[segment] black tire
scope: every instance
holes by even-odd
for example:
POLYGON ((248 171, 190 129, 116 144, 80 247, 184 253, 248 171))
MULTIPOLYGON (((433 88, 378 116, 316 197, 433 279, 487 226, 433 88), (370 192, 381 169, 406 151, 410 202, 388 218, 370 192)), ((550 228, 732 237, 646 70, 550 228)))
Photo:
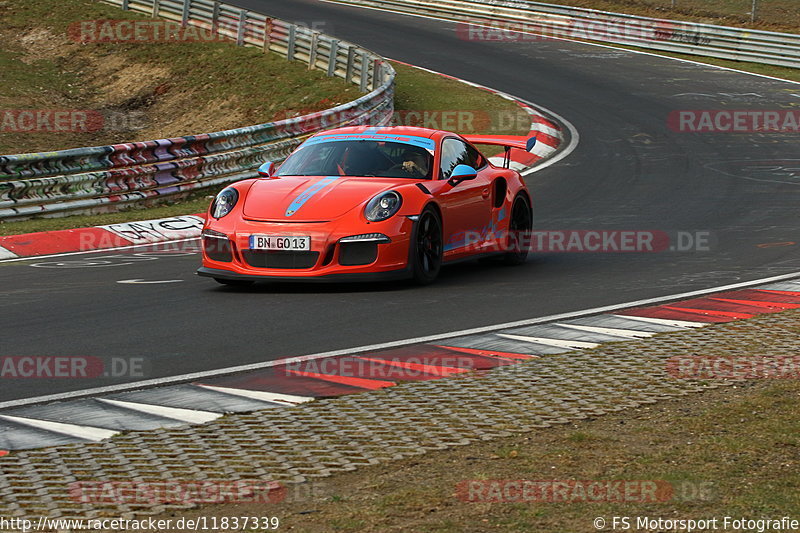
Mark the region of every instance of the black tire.
POLYGON ((503 263, 507 265, 519 265, 525 263, 529 250, 533 225, 531 208, 527 199, 524 195, 520 194, 515 199, 512 206, 509 223, 509 238, 508 243, 509 249, 503 256, 503 263))
POLYGON ((233 287, 237 287, 241 288, 248 287, 254 284, 254 281, 248 280, 239 280, 219 278, 213 278, 216 282, 226 286, 233 287))
POLYGON ((413 279, 420 284, 429 284, 435 280, 441 269, 443 252, 442 224, 438 214, 435 209, 428 207, 421 214, 417 222, 412 239, 410 257, 413 279))

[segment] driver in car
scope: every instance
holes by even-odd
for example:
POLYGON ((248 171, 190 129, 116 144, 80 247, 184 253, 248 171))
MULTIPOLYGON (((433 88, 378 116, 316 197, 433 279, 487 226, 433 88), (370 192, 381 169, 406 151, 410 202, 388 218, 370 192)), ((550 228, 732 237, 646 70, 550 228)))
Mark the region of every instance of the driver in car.
POLYGON ((407 150, 403 153, 402 160, 403 158, 402 168, 411 175, 422 177, 426 177, 428 173, 427 159, 422 153, 412 150, 407 150))

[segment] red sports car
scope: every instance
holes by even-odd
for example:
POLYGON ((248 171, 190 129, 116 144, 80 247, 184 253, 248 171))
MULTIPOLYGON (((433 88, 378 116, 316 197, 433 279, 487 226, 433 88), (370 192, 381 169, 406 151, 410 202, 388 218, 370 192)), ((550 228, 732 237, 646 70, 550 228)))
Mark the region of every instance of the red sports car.
POLYGON ((197 273, 227 285, 244 285, 260 280, 344 281, 412 278, 421 283, 431 283, 437 276, 443 263, 497 254, 512 265, 525 262, 532 225, 531 197, 518 171, 494 166, 471 143, 506 146, 506 155, 512 149, 529 149, 536 139, 460 135, 444 131, 406 127, 359 127, 338 128, 311 136, 278 167, 268 161, 258 171, 264 177, 236 182, 219 193, 211 203, 202 235, 203 253, 202 266, 197 273))

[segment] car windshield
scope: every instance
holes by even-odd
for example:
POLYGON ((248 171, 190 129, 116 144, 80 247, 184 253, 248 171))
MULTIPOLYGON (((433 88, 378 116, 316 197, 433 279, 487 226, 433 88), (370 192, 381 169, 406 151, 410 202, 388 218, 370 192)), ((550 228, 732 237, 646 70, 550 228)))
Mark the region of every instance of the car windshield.
POLYGON ((392 137, 375 135, 368 139, 348 137, 329 140, 312 138, 291 155, 281 166, 276 176, 350 176, 431 179, 433 160, 432 149, 435 143, 429 139, 422 139, 416 144, 386 140, 377 137, 392 137))

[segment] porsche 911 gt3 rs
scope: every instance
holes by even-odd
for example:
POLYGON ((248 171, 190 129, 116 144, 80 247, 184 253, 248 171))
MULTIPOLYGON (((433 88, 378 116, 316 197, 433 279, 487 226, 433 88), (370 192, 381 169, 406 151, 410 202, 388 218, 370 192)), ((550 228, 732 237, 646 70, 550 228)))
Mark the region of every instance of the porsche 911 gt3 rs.
POLYGON ((279 167, 268 161, 259 170, 260 178, 241 180, 222 190, 211 203, 202 233, 203 257, 198 273, 228 285, 244 285, 260 280, 322 280, 337 281, 412 278, 421 283, 429 283, 437 277, 443 264, 464 259, 494 255, 513 265, 525 262, 532 225, 531 196, 518 171, 493 165, 472 143, 499 145, 510 149, 529 149, 535 139, 461 135, 445 131, 406 127, 346 127, 319 133, 306 140, 279 167))

